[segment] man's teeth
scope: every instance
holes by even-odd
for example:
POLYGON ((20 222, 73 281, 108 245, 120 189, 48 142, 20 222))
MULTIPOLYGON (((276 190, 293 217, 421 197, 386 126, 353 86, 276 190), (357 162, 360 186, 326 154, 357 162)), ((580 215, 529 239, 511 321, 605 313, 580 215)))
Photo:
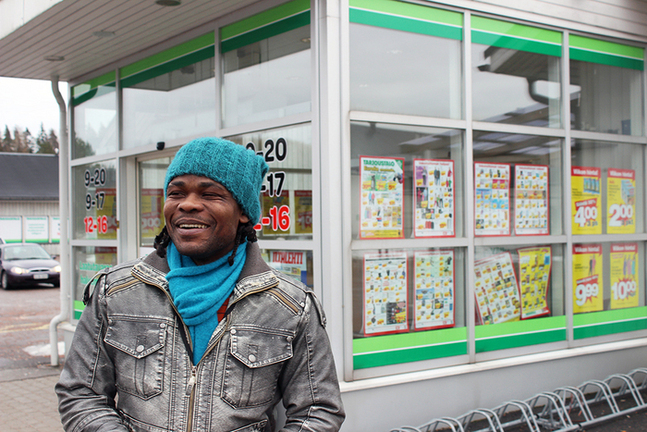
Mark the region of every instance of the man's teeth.
POLYGON ((186 229, 197 228, 207 228, 207 226, 203 224, 179 224, 180 228, 186 229))

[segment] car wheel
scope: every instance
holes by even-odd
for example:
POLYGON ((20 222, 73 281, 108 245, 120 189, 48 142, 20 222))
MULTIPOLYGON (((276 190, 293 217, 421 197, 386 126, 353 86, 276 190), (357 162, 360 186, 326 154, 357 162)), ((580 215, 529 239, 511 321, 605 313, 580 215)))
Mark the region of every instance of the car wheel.
POLYGON ((10 287, 8 280, 8 277, 5 271, 2 271, 1 275, 0 276, 0 284, 2 289, 4 290, 8 290, 10 287))

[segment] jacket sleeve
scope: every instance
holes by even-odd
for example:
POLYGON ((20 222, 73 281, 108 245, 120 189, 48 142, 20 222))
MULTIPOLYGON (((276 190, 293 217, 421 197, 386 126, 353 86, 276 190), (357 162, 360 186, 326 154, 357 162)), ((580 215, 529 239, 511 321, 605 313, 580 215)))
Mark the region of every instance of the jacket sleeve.
POLYGON ((330 344, 324 325, 323 310, 318 305, 318 301, 311 292, 307 296, 301 325, 295 337, 293 347, 295 355, 287 363, 281 374, 279 384, 281 388, 287 419, 283 431, 337 432, 345 418, 340 391, 330 344))
POLYGON ((105 304, 105 276, 101 276, 97 281, 94 292, 79 321, 65 363, 60 379, 55 388, 58 397, 61 419, 66 432, 81 432, 128 431, 115 408, 115 397, 116 393, 113 364, 104 347, 103 342, 107 322, 105 304))

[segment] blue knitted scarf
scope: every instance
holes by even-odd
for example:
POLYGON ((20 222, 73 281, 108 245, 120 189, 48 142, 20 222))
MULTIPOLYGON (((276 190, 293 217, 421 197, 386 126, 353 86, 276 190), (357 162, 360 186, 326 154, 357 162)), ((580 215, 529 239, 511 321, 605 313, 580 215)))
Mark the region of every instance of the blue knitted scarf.
POLYGON ((193 364, 197 364, 204 354, 211 336, 218 324, 217 312, 231 294, 240 274, 246 259, 246 243, 239 245, 232 267, 227 262, 229 254, 211 263, 199 266, 195 264, 191 258, 181 255, 171 242, 167 249, 167 258, 170 270, 166 276, 174 303, 181 317, 189 329, 191 339, 193 343, 193 364))

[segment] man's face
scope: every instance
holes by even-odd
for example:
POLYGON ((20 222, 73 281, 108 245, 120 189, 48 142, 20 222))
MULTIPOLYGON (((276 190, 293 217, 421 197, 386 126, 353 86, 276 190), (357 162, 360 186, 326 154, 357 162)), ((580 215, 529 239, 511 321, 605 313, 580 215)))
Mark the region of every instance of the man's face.
POLYGON ((167 196, 164 206, 164 213, 167 230, 175 246, 180 253, 191 258, 198 265, 210 263, 224 256, 233 249, 236 234, 239 223, 245 223, 249 220, 231 194, 223 185, 209 178, 195 175, 182 175, 171 180, 167 188, 167 196))

